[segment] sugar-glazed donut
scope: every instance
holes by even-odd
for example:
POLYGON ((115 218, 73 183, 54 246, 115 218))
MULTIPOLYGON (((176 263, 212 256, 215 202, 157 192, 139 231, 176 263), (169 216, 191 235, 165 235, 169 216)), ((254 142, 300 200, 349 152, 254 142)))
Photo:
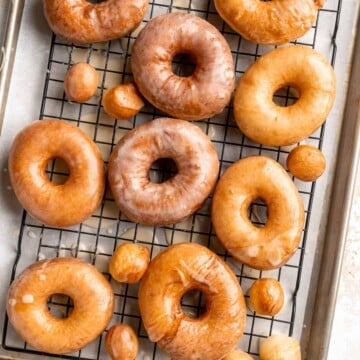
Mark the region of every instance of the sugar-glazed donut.
POLYGON ((259 0, 215 0, 215 7, 220 15, 228 25, 245 38, 259 44, 282 44, 295 39, 305 34, 311 27, 314 23, 319 9, 323 6, 324 0, 273 0, 269 1, 259 0))
POLYGON ((128 34, 138 27, 144 16, 148 5, 148 0, 112 0, 102 1, 95 4, 85 0, 43 0, 44 13, 48 23, 53 32, 67 40, 79 44, 83 44, 106 41, 122 37, 128 34))
POLYGON ((139 301, 140 311, 145 328, 151 341, 155 341, 160 347, 170 355, 171 359, 182 360, 200 359, 215 360, 220 359, 233 350, 243 333, 246 316, 246 307, 243 295, 237 279, 231 270, 218 256, 208 249, 195 243, 181 243, 170 247, 158 254, 152 261, 141 282, 139 290, 139 301), (183 311, 180 304, 181 297, 191 290, 200 290, 206 298, 206 311, 197 318, 188 317, 183 311))
POLYGON ((177 223, 188 217, 200 207, 210 193, 214 186, 218 175, 219 163, 216 151, 208 137, 196 126, 186 121, 168 118, 162 118, 140 125, 121 138, 110 156, 108 172, 109 184, 115 200, 121 211, 131 220, 138 223, 149 225, 161 225, 177 223), (157 159, 168 158, 175 162, 177 169, 177 173, 165 182, 156 183, 149 180, 149 171, 151 166, 157 159))
POLYGON ((111 318, 113 311, 114 297, 112 289, 109 283, 101 273, 93 266, 80 260, 72 258, 57 258, 37 262, 24 270, 14 281, 9 289, 7 301, 7 311, 9 320, 19 335, 31 346, 40 351, 56 354, 63 354, 77 351, 95 339, 105 329, 111 318), (68 296, 73 300, 74 306, 70 314, 64 318, 55 317, 47 308, 47 302, 50 296, 57 294, 63 294, 68 296))
POLYGON ((298 191, 285 169, 276 161, 264 156, 251 156, 240 160, 230 166, 221 177, 215 189, 212 204, 212 221, 216 233, 219 240, 232 256, 241 262, 253 268, 266 270, 277 268, 284 264, 296 251, 301 238, 304 220, 304 207, 298 191), (255 226, 250 220, 248 214, 249 205, 257 199, 261 199, 267 206, 268 214, 266 224, 262 227, 255 226))
POLYGON ((132 51, 131 66, 136 84, 145 98, 157 108, 174 117, 186 120, 198 120, 210 117, 221 112, 230 101, 234 86, 235 75, 232 55, 229 47, 224 37, 215 27, 206 21, 194 15, 182 13, 170 13, 153 18, 140 33, 135 41, 132 51), (172 70, 172 61, 175 55, 186 53, 194 59, 195 69, 192 75, 185 77, 178 76, 172 70))
POLYGON ((9 156, 9 173, 12 187, 19 201, 29 214, 39 221, 49 226, 62 227, 72 226, 80 223, 92 214, 102 201, 105 184, 105 173, 104 164, 99 150, 93 141, 79 128, 64 121, 56 120, 42 120, 33 122, 18 133, 13 142, 9 156), (60 185, 50 181, 45 171, 48 161, 60 157, 68 166, 70 173, 66 182, 60 185))
POLYGON ((237 86, 234 102, 234 112, 236 121, 241 131, 249 138, 259 143, 272 146, 277 146, 293 144, 302 140, 319 128, 325 120, 334 103, 336 81, 333 69, 327 60, 320 54, 309 47, 297 45, 278 48, 271 51, 262 56, 254 63, 250 67, 241 78, 237 86), (273 97, 276 91, 287 86, 291 86, 300 92, 299 98, 294 104, 285 107, 274 104, 273 97))

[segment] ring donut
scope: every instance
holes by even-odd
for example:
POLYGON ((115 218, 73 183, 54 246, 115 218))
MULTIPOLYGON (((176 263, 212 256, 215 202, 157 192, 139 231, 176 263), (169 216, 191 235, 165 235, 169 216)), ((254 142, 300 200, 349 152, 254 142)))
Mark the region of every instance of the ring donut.
POLYGON ((336 81, 333 69, 327 60, 319 53, 308 47, 298 45, 274 49, 261 57, 254 63, 250 67, 241 78, 237 86, 234 102, 234 109, 235 119, 241 131, 249 138, 261 144, 276 146, 288 145, 299 142, 311 134, 323 124, 334 103, 336 81), (300 95, 298 100, 292 105, 285 107, 277 105, 273 102, 273 96, 276 91, 289 85, 298 90, 300 95))
POLYGON ((323 7, 324 0, 286 0, 288 1, 278 0, 267 1, 261 0, 250 1, 242 0, 215 0, 215 7, 219 14, 228 25, 245 38, 255 43, 271 45, 283 44, 296 39, 303 35, 311 28, 315 21, 318 13, 318 9, 323 7))
POLYGON ((145 14, 148 4, 148 0, 108 0, 93 4, 85 0, 43 0, 44 13, 48 23, 52 31, 70 42, 78 44, 85 44, 97 42, 101 42, 120 38, 130 33, 139 26, 145 14))
POLYGON ((115 200, 121 211, 131 220, 138 223, 149 225, 161 225, 177 223, 185 219, 198 209, 206 199, 213 188, 217 179, 219 162, 216 151, 208 137, 196 126, 184 120, 165 118, 160 118, 137 127, 124 136, 117 144, 110 157, 108 171, 108 177, 111 190, 115 200), (163 158, 170 158, 175 162, 177 169, 177 174, 163 183, 156 183, 149 180, 149 172, 151 165, 157 160, 163 158))
POLYGON ((266 270, 278 268, 286 262, 296 250, 300 241, 304 222, 304 207, 297 189, 289 176, 282 166, 274 160, 263 156, 253 156, 239 160, 229 167, 220 178, 215 190, 212 203, 212 222, 218 239, 234 258, 251 267, 257 269, 266 270), (267 206, 268 215, 266 224, 262 227, 255 226, 249 219, 248 210, 251 203, 260 198, 267 206))
POLYGON ((113 311, 114 298, 111 286, 105 278, 95 267, 80 260, 71 258, 56 258, 37 262, 26 269, 16 278, 9 289, 7 301, 7 311, 9 320, 19 335, 31 346, 40 351, 56 354, 63 354, 77 351, 92 341, 105 329, 111 318, 113 311), (58 318, 51 314, 47 307, 48 298, 55 294, 63 294, 68 296, 73 300, 74 306, 67 318, 58 318))
POLYGON ((162 111, 176 118, 187 120, 198 120, 210 117, 221 112, 230 101, 234 86, 235 73, 232 55, 229 47, 224 37, 215 27, 206 21, 194 15, 181 13, 170 13, 153 18, 139 34, 134 44, 132 51, 131 66, 135 81, 140 91, 149 102, 162 111), (195 69, 192 75, 185 77, 178 76, 172 70, 172 61, 177 54, 188 54, 195 60, 195 69))
POLYGON ((231 270, 223 261, 207 248, 194 243, 183 243, 169 247, 154 258, 150 265, 141 282, 139 290, 139 303, 140 311, 145 328, 151 341, 155 342, 174 359, 180 360, 199 359, 216 360, 221 358, 231 351, 236 345, 243 333, 246 315, 246 306, 241 289, 235 276, 231 270), (182 310, 180 303, 181 297, 191 290, 199 290, 206 296, 206 311, 197 318, 188 317, 182 310))
POLYGON ((12 187, 19 201, 32 217, 47 225, 58 227, 66 227, 78 224, 90 216, 101 203, 104 191, 105 181, 105 175, 104 164, 99 150, 92 140, 79 128, 64 121, 56 120, 41 120, 32 123, 17 134, 10 150, 8 165, 12 187), (45 170, 49 161, 56 158, 63 159, 69 168, 70 174, 66 182, 60 185, 50 181, 45 170))

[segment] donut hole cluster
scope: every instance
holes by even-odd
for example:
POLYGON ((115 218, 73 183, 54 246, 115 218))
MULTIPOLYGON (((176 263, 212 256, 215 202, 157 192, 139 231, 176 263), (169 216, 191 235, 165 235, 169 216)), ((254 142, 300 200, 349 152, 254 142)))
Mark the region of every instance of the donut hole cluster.
POLYGON ((196 319, 200 317, 206 312, 206 296, 201 290, 197 289, 191 289, 186 292, 181 298, 180 304, 182 310, 185 315, 191 318, 196 319))
POLYGON ((46 165, 46 173, 48 178, 53 184, 58 185, 62 185, 66 183, 70 175, 70 170, 68 166, 68 165, 64 159, 56 157, 49 160, 46 165))
POLYGON ((188 77, 192 76, 195 71, 197 64, 196 59, 193 54, 189 53, 191 52, 182 51, 182 52, 175 54, 175 55, 172 60, 172 72, 176 75, 180 77, 188 77))
POLYGON ((74 303, 72 298, 64 293, 56 293, 50 295, 47 301, 47 306, 48 310, 53 317, 60 319, 64 319, 69 317, 72 312, 74 307, 74 303))
POLYGON ((248 208, 248 217, 254 226, 261 228, 265 226, 267 222, 268 218, 268 209, 266 203, 260 198, 255 198, 250 204, 248 208))
POLYGON ((149 170, 149 178, 150 182, 160 184, 165 182, 176 176, 177 172, 178 174, 178 169, 174 160, 170 158, 164 157, 165 158, 160 158, 154 161, 151 166, 149 170))
POLYGON ((283 107, 285 107, 293 105, 299 100, 300 96, 300 92, 297 88, 290 85, 284 85, 275 91, 273 95, 272 101, 277 105, 283 107))

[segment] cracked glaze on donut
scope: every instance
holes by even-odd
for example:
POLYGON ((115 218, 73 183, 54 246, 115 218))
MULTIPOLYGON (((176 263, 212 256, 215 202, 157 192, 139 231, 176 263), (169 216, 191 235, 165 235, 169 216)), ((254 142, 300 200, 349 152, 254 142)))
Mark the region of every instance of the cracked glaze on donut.
POLYGON ((109 181, 112 193, 118 206, 130 220, 143 224, 154 225, 170 224, 179 222, 189 216, 200 207, 214 187, 218 175, 219 163, 216 151, 208 137, 196 126, 183 120, 162 118, 144 124, 132 130, 119 141, 111 155, 109 162, 109 181), (171 158, 175 163, 178 171, 177 175, 160 184, 149 181, 149 170, 152 163, 161 158, 171 158))
POLYGON ((148 0, 109 0, 94 4, 90 3, 85 0, 43 0, 44 13, 49 25, 53 32, 74 43, 81 44, 106 41, 119 38, 128 34, 138 27, 144 17, 148 4, 148 0))
POLYGON ((234 66, 231 51, 225 39, 215 27, 206 21, 194 15, 179 13, 172 13, 159 16, 150 21, 140 33, 133 46, 131 64, 135 81, 140 91, 148 101, 161 110, 174 117, 186 120, 197 120, 210 117, 221 112, 229 102, 234 88, 234 66), (172 72, 172 61, 174 56, 182 53, 188 53, 195 61, 196 65, 193 75, 186 77, 180 77, 172 72))

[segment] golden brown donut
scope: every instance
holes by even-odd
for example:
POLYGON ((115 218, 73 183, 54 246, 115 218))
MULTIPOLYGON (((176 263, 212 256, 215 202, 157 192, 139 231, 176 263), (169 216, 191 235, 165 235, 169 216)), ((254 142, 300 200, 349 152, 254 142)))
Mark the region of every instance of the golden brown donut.
POLYGON ((252 308, 255 312, 261 315, 271 316, 275 316, 282 310, 284 303, 284 291, 279 281, 269 278, 262 278, 256 280, 252 285, 250 289, 249 296, 249 301, 252 308))
POLYGON ((211 117, 221 112, 229 102, 234 88, 234 81, 235 75, 232 55, 229 47, 224 37, 215 27, 206 21, 194 15, 183 13, 172 13, 158 16, 151 20, 139 34, 134 44, 132 51, 131 65, 135 81, 140 91, 149 102, 164 112, 174 117, 186 120, 197 120, 211 117), (185 77, 177 76, 172 70, 172 60, 176 55, 185 53, 189 55, 195 60, 195 69, 192 75, 185 77))
POLYGON ((240 160, 230 166, 221 177, 216 187, 212 201, 211 216, 215 231, 219 240, 232 256, 241 262, 255 269, 274 269, 283 265, 297 249, 301 237, 304 220, 304 206, 297 189, 285 170, 279 163, 267 157, 261 156, 251 156, 240 160), (249 205, 257 199, 261 199, 267 206, 268 216, 265 226, 261 227, 255 226, 250 220, 248 214, 249 205))
POLYGON ((105 112, 110 116, 117 119, 128 119, 136 115, 141 109, 145 105, 134 84, 135 83, 129 83, 127 84, 122 84, 114 87, 106 91, 103 96, 102 102, 105 112))
POLYGON ((79 128, 64 121, 56 120, 43 120, 33 122, 17 134, 10 150, 8 165, 12 187, 19 201, 32 217, 47 225, 58 227, 66 227, 78 224, 90 216, 101 203, 104 191, 105 181, 105 175, 104 164, 99 150, 93 141, 79 128), (66 182, 60 185, 50 181, 45 171, 48 162, 55 158, 62 158, 69 168, 70 174, 66 182))
POLYGON ((216 151, 208 137, 196 126, 184 120, 161 118, 156 120, 140 125, 121 138, 110 156, 108 172, 108 177, 111 190, 115 200, 121 211, 131 220, 138 223, 149 225, 161 225, 177 223, 185 219, 197 210, 209 195, 215 184, 218 175, 219 163, 216 151), (149 180, 149 170, 152 164, 160 158, 170 158, 176 163, 177 173, 173 177, 162 183, 156 183, 149 180))
POLYGON ((26 269, 16 278, 9 289, 7 301, 7 311, 9 320, 19 335, 31 346, 40 351, 56 354, 63 354, 77 351, 95 339, 105 329, 111 318, 113 311, 114 298, 111 286, 102 274, 93 266, 80 260, 72 258, 56 258, 37 262, 26 269), (68 296, 73 300, 74 306, 67 318, 59 318, 52 315, 47 307, 48 298, 55 294, 63 294, 68 296))
POLYGON ((95 4, 85 0, 43 0, 43 7, 45 16, 52 31, 67 40, 79 44, 83 44, 106 41, 119 38, 128 34, 138 27, 144 17, 148 4, 148 0, 112 0, 102 1, 95 4))
POLYGON ((273 335, 260 342, 260 360, 301 360, 301 351, 299 342, 295 338, 283 335, 273 335))
POLYGON ((326 161, 325 157, 321 151, 317 148, 313 146, 309 145, 300 145, 292 150, 289 154, 286 163, 288 169, 292 175, 299 179, 303 181, 314 181, 318 179, 324 172, 326 167, 326 161))
POLYGON ((297 45, 274 49, 261 57, 254 63, 250 67, 241 78, 237 86, 234 102, 234 113, 236 121, 241 131, 249 138, 259 143, 272 146, 290 145, 299 142, 311 134, 322 125, 333 105, 335 94, 336 79, 333 69, 327 60, 320 54, 309 47, 297 45), (291 86, 299 91, 300 97, 294 104, 286 107, 276 105, 273 101, 273 96, 276 91, 287 86, 291 86))
POLYGON ((236 349, 231 352, 221 360, 253 360, 253 356, 252 358, 250 355, 239 349, 236 349))
POLYGON ((105 342, 106 348, 112 360, 134 360, 138 352, 138 340, 136 335, 131 327, 127 325, 123 324, 116 324, 110 328, 106 335, 105 342))
POLYGON ((174 360, 204 359, 211 360, 218 360, 231 351, 236 345, 243 333, 246 316, 246 310, 244 298, 237 279, 229 267, 215 254, 203 246, 193 243, 181 243, 170 247, 163 251, 154 258, 140 283, 139 294, 139 306, 144 326, 151 341, 156 342, 174 360), (206 296, 206 311, 197 318, 191 318, 183 313, 180 303, 181 297, 191 290, 199 290, 206 296))
POLYGON ((67 72, 64 79, 64 89, 67 96, 70 100, 78 102, 84 102, 90 99, 96 92, 99 80, 98 75, 94 67, 89 64, 81 62, 73 65, 67 72))
POLYGON ((145 272, 147 268, 150 261, 150 252, 148 248, 144 246, 137 244, 132 243, 128 244, 123 244, 118 247, 112 256, 109 263, 109 272, 114 279, 119 282, 128 283, 135 283, 139 281, 145 272))
POLYGON ((269 1, 259 0, 215 0, 215 6, 219 14, 228 25, 245 38, 255 43, 273 45, 285 43, 294 40, 303 35, 312 27, 317 17, 318 9, 323 7, 324 0, 288 0, 284 2, 283 0, 273 0, 269 1))

